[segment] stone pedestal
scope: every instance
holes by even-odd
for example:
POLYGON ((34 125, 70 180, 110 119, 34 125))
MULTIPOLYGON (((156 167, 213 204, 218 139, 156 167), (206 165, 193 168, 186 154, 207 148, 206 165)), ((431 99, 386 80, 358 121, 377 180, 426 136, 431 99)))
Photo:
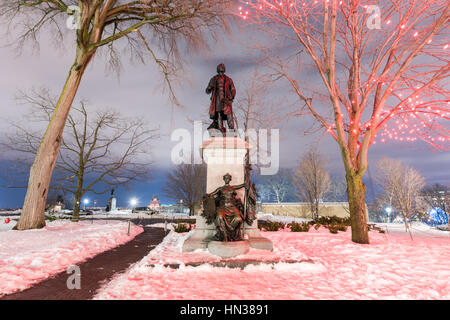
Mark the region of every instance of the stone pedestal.
POLYGON ((115 211, 117 208, 117 199, 114 197, 112 197, 111 200, 111 206, 110 210, 113 211, 115 211))
POLYGON ((258 228, 258 224, 257 219, 256 219, 251 226, 247 224, 245 224, 244 230, 244 234, 248 235, 248 239, 250 246, 251 247, 257 249, 264 250, 273 251, 273 245, 272 241, 264 237, 260 234, 260 230, 258 228))
POLYGON ((227 242, 217 241, 212 241, 208 243, 208 251, 213 254, 222 258, 229 258, 248 253, 250 246, 248 240, 242 241, 227 242))
MULTIPOLYGON (((206 192, 210 193, 214 191, 218 188, 224 185, 223 176, 228 172, 232 177, 231 185, 238 185, 244 183, 245 172, 244 168, 245 162, 245 156, 249 147, 248 143, 238 137, 212 137, 212 138, 204 142, 202 146, 202 156, 207 165, 207 179, 206 192)), ((238 195, 243 202, 245 192, 243 189, 238 191, 238 195)))
MULTIPOLYGON (((249 147, 248 143, 238 137, 224 137, 218 136, 210 139, 203 143, 202 148, 202 156, 207 165, 207 188, 206 192, 209 193, 224 185, 223 176, 228 172, 232 177, 231 185, 238 185, 244 183, 245 169, 245 156, 249 147)), ((225 255, 233 252, 237 255, 246 253, 248 251, 247 247, 266 250, 273 250, 272 242, 268 239, 261 236, 257 224, 257 219, 251 226, 245 225, 244 232, 248 237, 248 241, 230 242, 218 242, 214 241, 210 248, 209 244, 216 232, 216 225, 207 225, 204 218, 198 215, 197 220, 196 227, 191 237, 187 239, 183 245, 183 252, 187 252, 207 248, 214 254, 219 253, 223 251, 225 255), (243 248, 237 248, 240 242, 243 248), (246 252, 240 253, 244 250, 246 252)), ((237 190, 237 194, 244 203, 245 189, 237 190)), ((216 255, 222 256, 220 253, 216 255)))
POLYGON ((193 234, 183 243, 182 252, 189 252, 194 251, 197 249, 205 249, 208 247, 208 243, 212 240, 216 232, 216 228, 215 225, 206 223, 206 219, 199 215, 196 218, 196 225, 193 234))

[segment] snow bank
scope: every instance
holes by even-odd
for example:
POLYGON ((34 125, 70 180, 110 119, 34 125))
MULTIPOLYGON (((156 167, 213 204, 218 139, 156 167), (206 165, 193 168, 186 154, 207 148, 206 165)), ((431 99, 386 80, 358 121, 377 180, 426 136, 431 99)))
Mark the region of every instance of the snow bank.
POLYGON ((0 218, 0 232, 12 230, 17 223, 17 221, 12 219, 15 218, 17 219, 17 216, 3 216, 1 217, 0 218))
MULTIPOLYGON (((412 222, 409 226, 414 237, 423 237, 421 236, 430 237, 435 237, 435 236, 439 237, 447 235, 450 235, 446 230, 441 230, 434 226, 430 226, 424 223, 420 222, 412 222)), ((385 230, 389 233, 399 233, 401 234, 406 232, 404 223, 400 224, 394 223, 377 223, 377 227, 378 226, 385 230)))
POLYGON ((106 213, 106 214, 111 215, 128 215, 132 214, 132 210, 130 209, 126 209, 128 210, 113 210, 106 213))
POLYGON ((281 222, 287 224, 293 222, 299 222, 297 223, 312 221, 312 219, 301 218, 288 216, 282 216, 265 213, 258 213, 257 216, 258 220, 264 221, 281 222))
POLYGON ((217 261, 217 257, 212 256, 202 249, 192 253, 181 253, 181 244, 190 234, 178 234, 171 232, 149 255, 99 290, 95 299, 265 299, 428 299, 450 299, 450 237, 443 232, 440 236, 418 232, 412 242, 407 233, 398 232, 383 234, 370 231, 371 245, 358 245, 350 241, 351 235, 350 231, 334 235, 322 227, 318 230, 311 229, 309 233, 295 233, 284 230, 277 232, 263 232, 264 236, 269 238, 273 241, 275 249, 273 253, 253 249, 249 254, 235 259, 266 259, 275 258, 282 259, 311 258, 315 263, 286 263, 249 265, 244 270, 214 267, 210 264, 203 264, 198 267, 186 266, 182 263, 198 261, 217 261), (163 267, 163 263, 181 263, 179 270, 163 267))
POLYGON ((100 253, 113 248, 129 241, 142 232, 143 228, 133 225, 130 229, 130 236, 127 235, 128 223, 116 221, 100 221, 90 222, 86 221, 75 223, 59 220, 48 223, 46 227, 38 230, 0 232, 0 296, 23 290, 49 277, 65 270, 69 267, 77 264, 100 253))

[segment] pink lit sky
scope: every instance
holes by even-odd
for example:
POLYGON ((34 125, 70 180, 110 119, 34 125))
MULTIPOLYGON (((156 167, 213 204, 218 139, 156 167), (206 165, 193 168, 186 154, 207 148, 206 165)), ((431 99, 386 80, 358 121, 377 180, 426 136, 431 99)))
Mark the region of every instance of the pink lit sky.
MULTIPOLYGON (((211 44, 211 50, 205 53, 186 56, 184 78, 190 80, 174 87, 179 99, 185 105, 185 109, 173 108, 168 104, 168 99, 159 86, 161 79, 156 66, 151 62, 145 65, 132 63, 124 57, 120 77, 105 71, 105 63, 101 56, 96 57, 87 70, 77 95, 76 99, 87 99, 93 109, 108 107, 114 108, 129 116, 137 116, 148 120, 149 124, 161 127, 161 138, 153 143, 154 179, 142 184, 137 184, 129 191, 123 191, 123 196, 128 198, 131 193, 137 195, 144 202, 150 201, 153 194, 161 194, 165 174, 172 166, 170 159, 170 152, 175 143, 170 141, 170 133, 177 128, 193 129, 192 124, 186 119, 204 119, 208 109, 209 98, 205 93, 206 86, 211 76, 215 74, 216 65, 224 61, 227 67, 227 74, 232 77, 237 88, 237 98, 242 94, 245 81, 249 79, 253 70, 252 53, 245 48, 246 40, 252 37, 252 33, 242 29, 237 37, 224 37, 224 44, 211 44)), ((0 98, 1 116, 0 129, 4 132, 9 129, 9 122, 21 119, 27 111, 27 106, 18 105, 14 98, 18 90, 29 90, 33 88, 47 87, 56 95, 61 89, 74 56, 74 49, 67 40, 64 48, 55 49, 45 34, 40 38, 40 51, 25 50, 21 55, 17 55, 13 48, 5 45, 13 38, 0 38, 0 98)), ((450 152, 438 152, 421 143, 396 143, 374 146, 369 153, 369 160, 372 164, 378 158, 387 156, 406 162, 420 171, 430 183, 435 182, 446 184, 450 181, 450 152)), ((281 167, 294 167, 302 153, 312 145, 318 145, 321 152, 327 156, 330 172, 342 172, 343 168, 337 145, 331 137, 323 134, 303 135, 302 131, 311 122, 311 118, 291 120, 281 133, 280 156, 281 167)), ((26 190, 0 188, 0 207, 20 206, 26 190)), ((282 92, 275 86, 269 95, 276 102, 282 92)), ((7 155, 2 152, 0 156, 0 165, 5 170, 7 155)), ((0 26, 0 35, 5 32, 4 26, 0 26)), ((372 176, 376 170, 372 165, 372 176)))

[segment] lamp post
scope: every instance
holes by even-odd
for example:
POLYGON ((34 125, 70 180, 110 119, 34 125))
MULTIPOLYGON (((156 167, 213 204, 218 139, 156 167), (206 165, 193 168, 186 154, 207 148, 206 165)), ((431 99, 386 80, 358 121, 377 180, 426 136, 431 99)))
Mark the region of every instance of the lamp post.
POLYGON ((390 223, 390 215, 392 211, 392 208, 390 207, 386 207, 385 210, 387 214, 388 218, 388 223, 390 223))
POLYGON ((137 205, 138 203, 138 200, 135 198, 133 198, 130 200, 130 204, 133 210, 137 205))
POLYGON ((88 199, 84 199, 83 202, 84 206, 84 210, 86 210, 86 206, 89 202, 89 200, 88 199))

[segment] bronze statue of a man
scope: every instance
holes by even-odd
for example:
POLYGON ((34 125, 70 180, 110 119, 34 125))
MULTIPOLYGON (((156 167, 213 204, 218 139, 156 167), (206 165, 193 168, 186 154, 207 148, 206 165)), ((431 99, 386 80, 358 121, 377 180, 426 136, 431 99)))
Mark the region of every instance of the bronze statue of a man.
POLYGON ((206 94, 211 94, 211 101, 209 114, 213 122, 208 128, 208 130, 213 129, 218 129, 224 133, 226 131, 223 124, 223 120, 226 120, 228 125, 229 130, 234 130, 234 122, 233 117, 232 104, 236 94, 236 90, 233 82, 231 78, 225 75, 226 69, 224 63, 217 65, 217 75, 212 77, 206 90, 206 94))

